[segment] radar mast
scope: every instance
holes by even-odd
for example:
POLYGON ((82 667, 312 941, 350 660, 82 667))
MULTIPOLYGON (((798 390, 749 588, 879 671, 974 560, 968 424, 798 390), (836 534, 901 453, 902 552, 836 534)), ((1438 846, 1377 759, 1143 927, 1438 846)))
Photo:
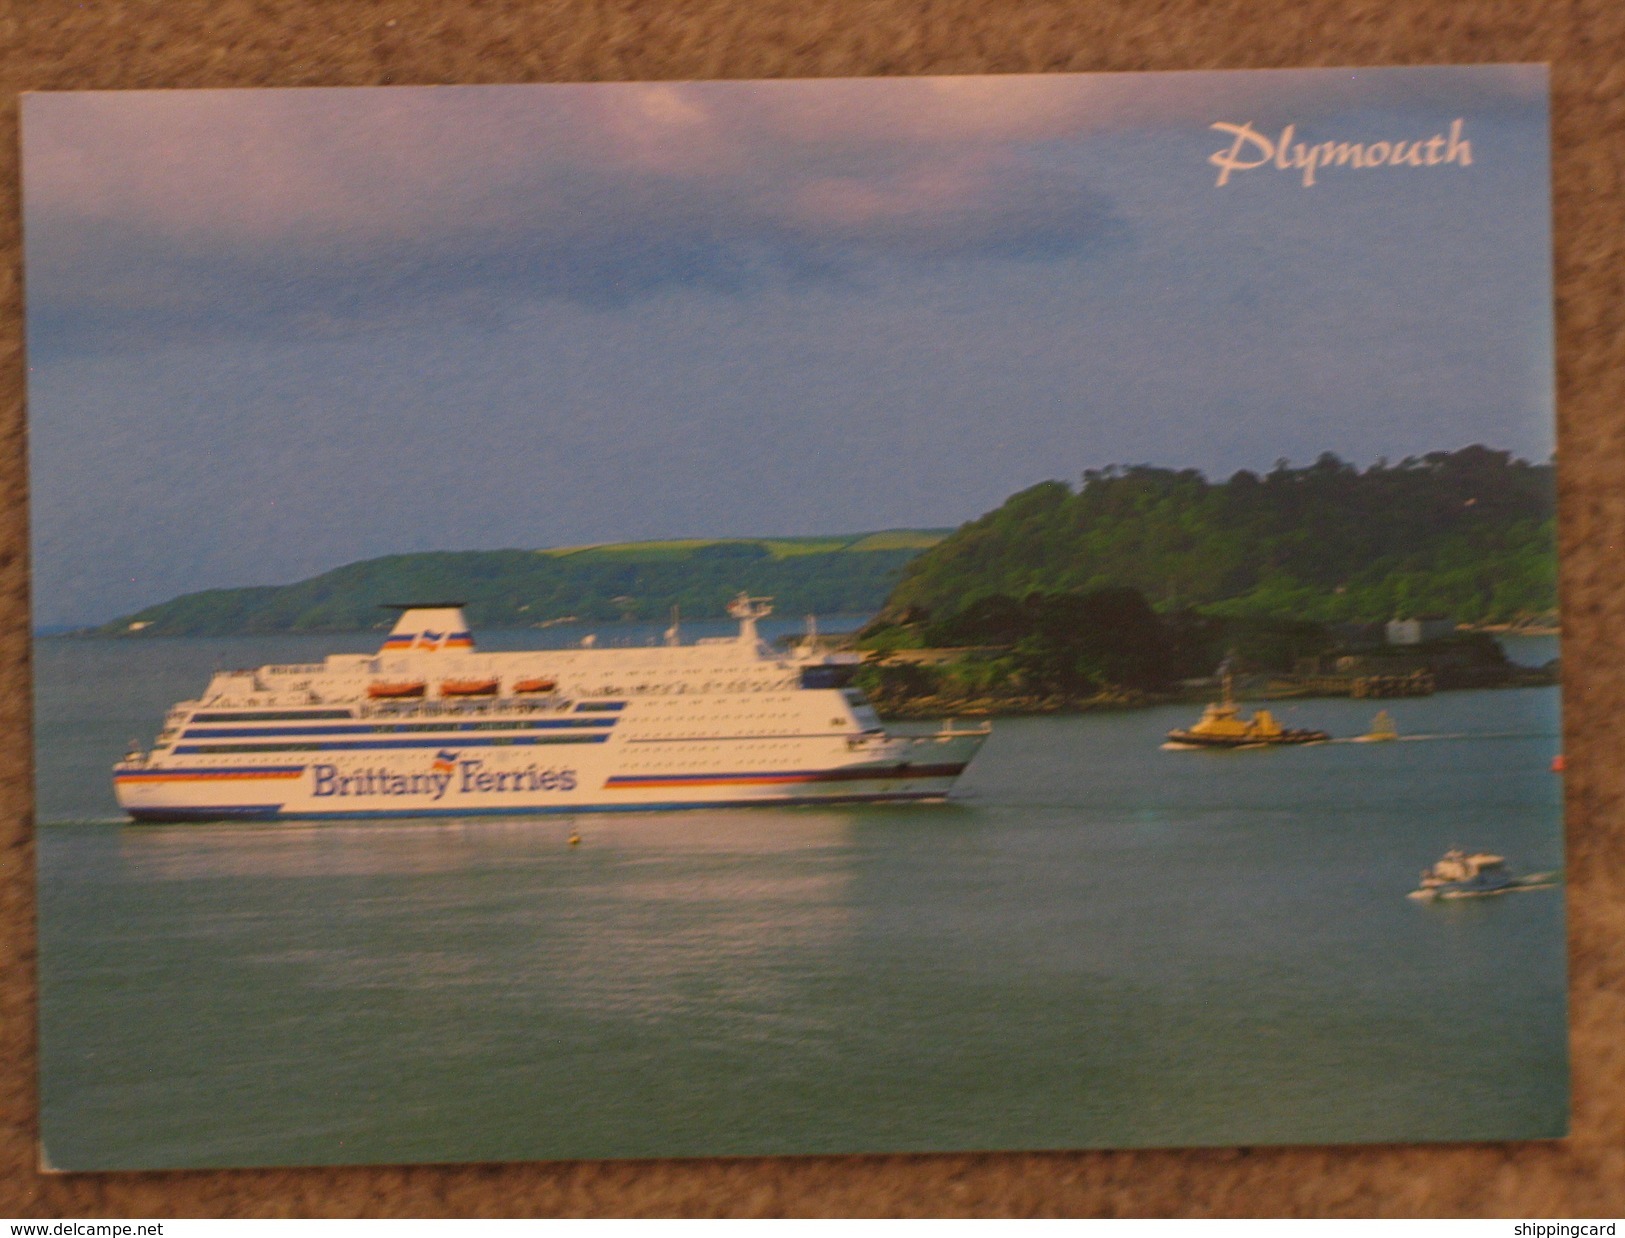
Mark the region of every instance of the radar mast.
POLYGON ((739 643, 752 647, 759 643, 757 621, 772 614, 771 597, 753 597, 742 591, 729 604, 727 608, 729 614, 740 621, 739 643))

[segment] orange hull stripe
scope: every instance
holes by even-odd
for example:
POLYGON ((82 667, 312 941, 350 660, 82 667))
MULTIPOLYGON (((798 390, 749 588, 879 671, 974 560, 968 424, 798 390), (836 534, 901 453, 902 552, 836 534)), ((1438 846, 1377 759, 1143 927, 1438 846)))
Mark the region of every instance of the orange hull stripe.
POLYGON ((115 775, 115 780, 123 782, 170 782, 236 780, 283 780, 300 778, 303 771, 268 773, 222 771, 218 773, 121 773, 115 775))

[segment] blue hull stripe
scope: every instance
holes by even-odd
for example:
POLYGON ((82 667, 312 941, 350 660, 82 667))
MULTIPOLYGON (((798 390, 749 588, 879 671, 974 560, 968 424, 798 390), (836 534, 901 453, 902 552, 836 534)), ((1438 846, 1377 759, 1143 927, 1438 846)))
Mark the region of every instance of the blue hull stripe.
POLYGON ((827 740, 832 737, 829 731, 805 733, 770 733, 739 735, 705 734, 677 737, 662 737, 628 738, 626 743, 639 745, 658 744, 688 744, 726 742, 751 743, 786 740, 827 740))
POLYGON ((188 729, 182 734, 184 739, 241 738, 301 738, 306 736, 361 735, 410 732, 418 734, 479 732, 491 734, 532 730, 610 728, 616 724, 616 717, 517 721, 497 727, 487 722, 455 721, 434 724, 420 723, 378 723, 374 724, 277 727, 229 727, 188 729))
POLYGON ((699 772, 646 775, 612 775, 605 782, 606 787, 627 788, 691 784, 830 782, 835 781, 886 781, 914 778, 958 777, 965 767, 965 762, 949 764, 907 764, 815 770, 721 772, 699 772))
POLYGON ((814 796, 723 800, 485 808, 359 810, 348 812, 285 811, 279 805, 210 808, 126 809, 137 822, 181 822, 235 819, 276 820, 420 819, 489 816, 534 816, 597 813, 616 813, 863 803, 868 802, 941 800, 947 797, 943 792, 902 792, 896 793, 838 796, 814 796))
POLYGON ((285 777, 302 774, 307 767, 300 764, 268 766, 148 767, 114 771, 114 779, 131 779, 152 781, 160 778, 177 777, 188 777, 251 778, 255 776, 276 777, 285 777))
POLYGON ((604 743, 609 737, 608 733, 552 736, 534 736, 512 735, 483 738, 447 737, 406 740, 386 740, 367 742, 335 740, 283 745, 228 744, 214 745, 176 745, 175 754, 200 754, 227 755, 238 752, 245 753, 280 751, 321 752, 359 752, 401 749, 418 749, 504 747, 604 743))

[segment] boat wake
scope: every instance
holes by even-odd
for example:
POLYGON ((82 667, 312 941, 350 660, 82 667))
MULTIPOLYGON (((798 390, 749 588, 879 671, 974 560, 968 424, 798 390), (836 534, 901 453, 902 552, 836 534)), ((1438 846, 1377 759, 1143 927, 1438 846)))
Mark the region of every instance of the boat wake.
POLYGON ((1328 742, 1341 744, 1348 743, 1450 741, 1468 740, 1545 738, 1541 733, 1531 732, 1457 732, 1449 733, 1408 734, 1393 736, 1381 736, 1365 735, 1334 738, 1328 742))
POLYGON ((1409 893, 1407 897, 1424 901, 1453 900, 1467 898, 1479 898, 1516 892, 1554 888, 1561 883, 1561 873, 1555 871, 1535 874, 1515 879, 1508 884, 1482 889, 1460 889, 1440 891, 1432 889, 1420 889, 1409 893))

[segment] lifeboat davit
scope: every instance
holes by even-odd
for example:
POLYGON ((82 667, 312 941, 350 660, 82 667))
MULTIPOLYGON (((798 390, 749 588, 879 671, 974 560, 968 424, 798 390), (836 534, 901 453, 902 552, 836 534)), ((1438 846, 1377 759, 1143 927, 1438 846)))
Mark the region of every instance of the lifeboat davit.
POLYGON ((451 679, 440 681, 440 692, 443 697, 463 697, 496 696, 500 682, 495 678, 487 679, 451 679))
POLYGON ((521 679, 514 682, 511 689, 514 694, 542 694, 554 692, 558 686, 554 679, 542 677, 534 677, 521 679))
POLYGON ((401 699, 420 698, 424 696, 426 685, 422 680, 411 682, 376 682, 369 685, 367 690, 369 698, 378 699, 401 699))

